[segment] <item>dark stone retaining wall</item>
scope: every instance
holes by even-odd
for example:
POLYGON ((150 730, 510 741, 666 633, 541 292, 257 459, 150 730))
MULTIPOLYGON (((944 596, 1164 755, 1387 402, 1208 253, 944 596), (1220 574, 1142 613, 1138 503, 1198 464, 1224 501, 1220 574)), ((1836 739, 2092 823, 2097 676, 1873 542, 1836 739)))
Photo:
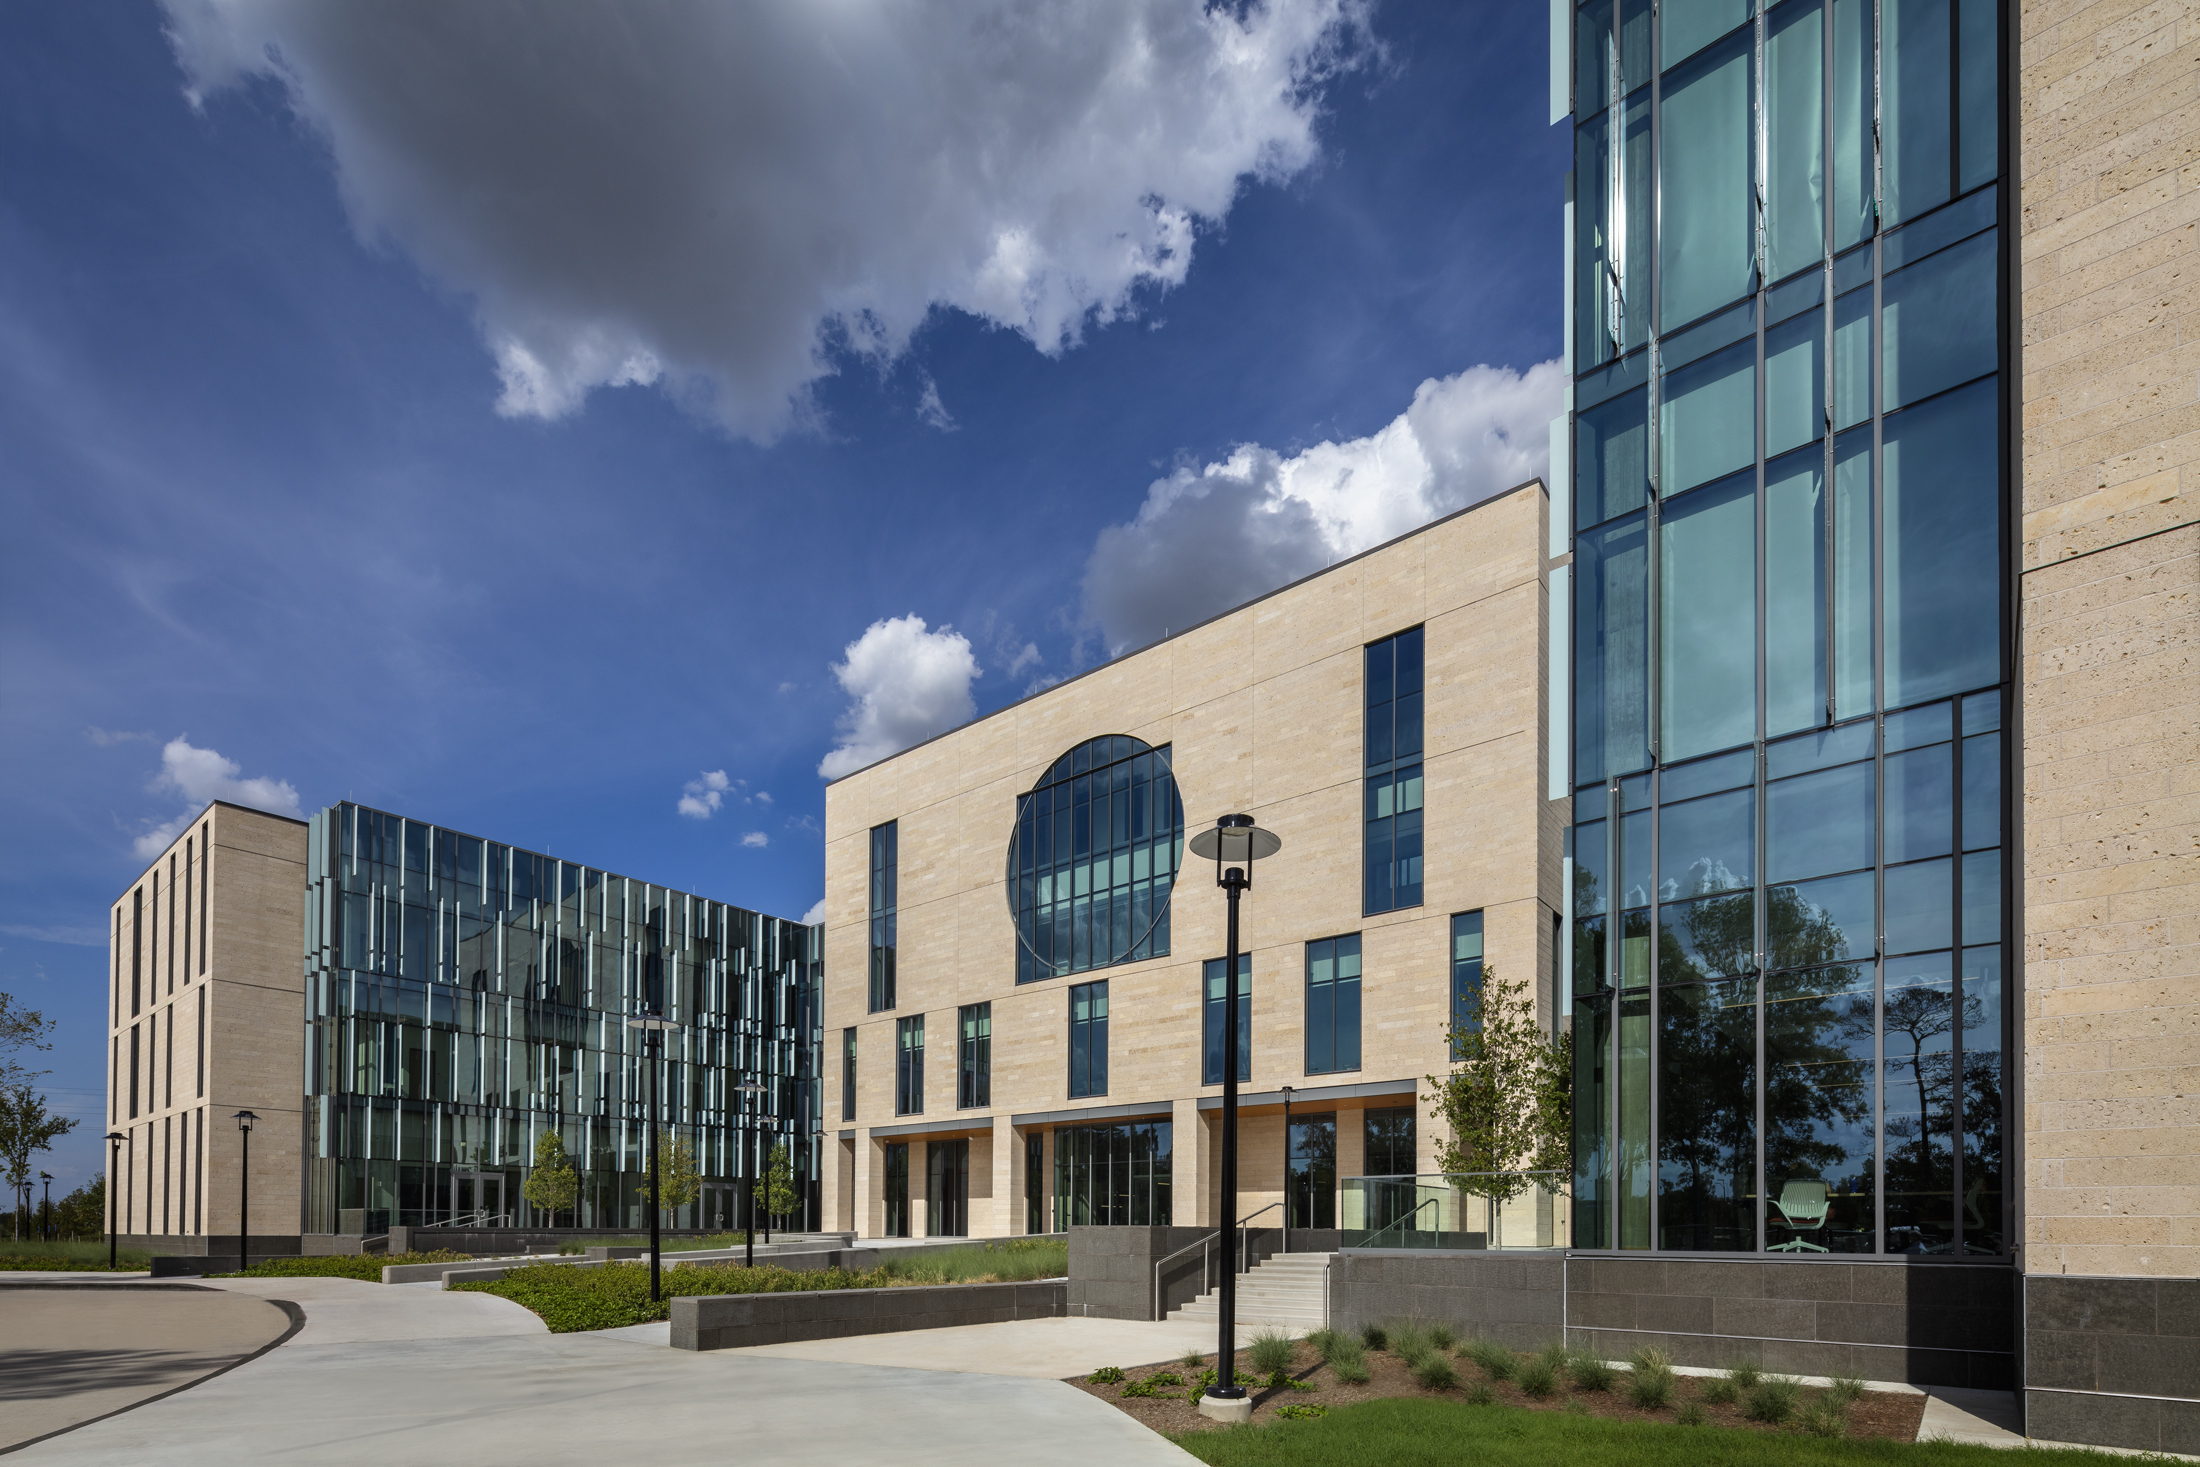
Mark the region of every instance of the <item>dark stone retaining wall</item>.
POLYGON ((1560 1338, 1565 1261, 1559 1254, 1509 1255, 1399 1250, 1339 1252, 1330 1265, 1330 1316, 1333 1327, 1350 1331, 1367 1325, 1409 1320, 1440 1322, 1520 1348, 1535 1348, 1560 1338))
MULTIPOLYGON (((1069 1311, 1070 1316, 1153 1320, 1155 1261, 1214 1234, 1214 1228, 1184 1227, 1080 1226, 1069 1229, 1069 1311)), ((1221 1245, 1218 1240, 1210 1255, 1197 1248, 1167 1264, 1162 1281, 1162 1316, 1191 1302, 1220 1280, 1221 1245)), ((1247 1228, 1244 1243, 1250 1266, 1278 1254, 1285 1239, 1280 1228, 1247 1228)), ((1292 1252, 1334 1252, 1341 1237, 1337 1230, 1292 1229, 1289 1238, 1292 1252)))
POLYGON ((2039 1274, 2025 1280, 2025 1420, 2027 1433, 2036 1439, 2200 1455, 2200 1279, 2089 1277, 2039 1274))
POLYGON ((671 1300, 671 1345, 677 1349, 705 1350, 1060 1316, 1066 1313, 1067 1284, 1062 1281, 1049 1281, 738 1295, 684 1296, 671 1300))

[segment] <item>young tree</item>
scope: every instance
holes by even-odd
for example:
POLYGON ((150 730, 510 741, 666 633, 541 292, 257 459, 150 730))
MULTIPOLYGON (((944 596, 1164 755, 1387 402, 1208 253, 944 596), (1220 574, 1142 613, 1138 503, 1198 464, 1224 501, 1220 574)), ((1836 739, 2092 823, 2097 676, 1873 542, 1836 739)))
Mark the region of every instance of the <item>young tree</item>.
MULTIPOLYGON (((661 1129, 657 1134, 656 1143, 664 1210, 669 1212, 698 1201, 701 1190, 701 1181, 692 1144, 684 1137, 676 1138, 667 1131, 661 1129)), ((650 1179, 645 1166, 638 1179, 637 1193, 646 1204, 650 1199, 650 1179)))
POLYGON ((545 1130, 535 1147, 534 1166, 523 1187, 525 1198, 535 1206, 551 1214, 553 1227, 557 1214, 572 1208, 578 1196, 579 1182, 576 1171, 569 1162, 561 1135, 556 1130, 545 1130))
POLYGON ((45 1051, 52 1047, 45 1037, 55 1026, 38 1011, 23 1008, 10 994, 0 990, 0 1090, 11 1090, 47 1072, 28 1070, 14 1057, 18 1051, 45 1051))
POLYGON ((32 1159, 37 1153, 48 1150, 53 1139, 76 1128, 76 1120, 52 1116, 46 1111, 45 1098, 29 1085, 20 1083, 0 1088, 0 1174, 4 1174, 15 1200, 15 1236, 21 1237, 24 1207, 33 1169, 32 1159))
POLYGON ((1571 1034, 1547 1037, 1535 1021, 1533 1001, 1524 982, 1505 982, 1493 966, 1484 966, 1480 986, 1469 994, 1464 1015, 1446 1028, 1455 1063, 1449 1076, 1428 1078, 1437 1091, 1436 1114, 1449 1125, 1451 1135, 1438 1149, 1441 1170, 1457 1176, 1460 1189, 1501 1204, 1525 1193, 1533 1184, 1524 1171, 1559 1172, 1546 1188, 1563 1191, 1571 1174, 1571 1034))
POLYGON ((774 1218, 783 1218, 792 1214, 800 1203, 793 1180, 790 1155, 785 1142, 774 1144, 769 1158, 765 1181, 765 1207, 774 1218))
POLYGON ((89 1182, 70 1193, 55 1204, 55 1220, 58 1236, 68 1239, 96 1239, 106 1231, 106 1182, 104 1176, 96 1176, 89 1182))

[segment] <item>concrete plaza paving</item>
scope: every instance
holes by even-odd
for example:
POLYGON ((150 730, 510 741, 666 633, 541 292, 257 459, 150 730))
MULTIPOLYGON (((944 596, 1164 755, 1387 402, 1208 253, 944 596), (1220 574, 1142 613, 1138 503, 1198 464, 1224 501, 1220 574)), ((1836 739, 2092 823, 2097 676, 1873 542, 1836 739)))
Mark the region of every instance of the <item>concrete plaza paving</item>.
MULTIPOLYGON (((337 1279, 208 1280, 222 1294, 295 1301, 307 1316, 303 1330, 273 1350, 187 1390, 31 1445, 16 1457, 22 1464, 173 1464, 177 1467, 244 1467, 248 1464, 533 1461, 724 1462, 730 1454, 802 1463, 881 1460, 977 1467, 998 1463, 1184 1464, 1194 1459, 1117 1410, 1054 1378, 774 1356, 755 1350, 694 1353, 668 1349, 660 1326, 552 1336, 534 1315, 494 1296, 396 1288, 337 1279)), ((1107 1321, 1041 1321, 1061 1325, 1114 1325, 1107 1321)))

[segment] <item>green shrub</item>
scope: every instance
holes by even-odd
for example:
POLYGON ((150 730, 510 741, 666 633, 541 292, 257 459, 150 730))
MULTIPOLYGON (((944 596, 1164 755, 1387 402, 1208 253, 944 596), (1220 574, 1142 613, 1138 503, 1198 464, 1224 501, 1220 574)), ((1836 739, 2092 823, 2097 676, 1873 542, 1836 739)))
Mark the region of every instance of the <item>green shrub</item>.
POLYGON ((1781 1376, 1765 1376, 1746 1395, 1742 1409, 1749 1420, 1777 1426, 1787 1421, 1795 1412, 1799 1395, 1796 1383, 1781 1376))
POLYGON ((895 1282, 933 1285, 966 1282, 1019 1282, 1067 1276, 1067 1242, 1046 1238, 1022 1238, 998 1244, 984 1244, 918 1252, 899 1257, 889 1255, 881 1260, 880 1269, 895 1282))
POLYGON ((1247 1356, 1256 1371, 1263 1374, 1274 1374, 1288 1370, 1295 1361, 1296 1346, 1289 1334, 1273 1328, 1266 1328, 1255 1333, 1246 1349, 1247 1356))
POLYGON ((1756 1386, 1763 1377, 1759 1366, 1743 1360, 1727 1367, 1726 1376, 1740 1390, 1748 1390, 1756 1386))
POLYGON ((1803 1430, 1821 1437, 1836 1438, 1846 1434, 1846 1412, 1844 1404, 1829 1392, 1808 1403, 1801 1412, 1799 1423, 1803 1430))
POLYGON ((1329 1366, 1340 1381, 1349 1384, 1366 1384, 1372 1377, 1371 1367, 1363 1351, 1349 1356, 1342 1355, 1332 1358, 1329 1366))
POLYGON ((425 1263, 464 1263, 476 1261, 474 1255, 444 1250, 386 1255, 349 1255, 271 1258, 255 1264, 246 1272, 206 1275, 210 1277, 340 1277, 381 1283, 384 1266, 425 1263))
POLYGON ((804 1292, 888 1286, 891 1281, 882 1269, 862 1274, 839 1268, 799 1272, 771 1266, 747 1269, 735 1264, 703 1264, 662 1271, 661 1298, 653 1305, 648 1297, 648 1267, 637 1260, 593 1267, 545 1263, 513 1268, 497 1281, 457 1285, 458 1291, 487 1292, 512 1300, 540 1315, 553 1333, 598 1330, 668 1318, 671 1297, 744 1293, 804 1292))
POLYGON ((1450 1325, 1442 1322, 1436 1322, 1427 1327, 1427 1337, 1434 1348, 1447 1352, 1453 1349, 1457 1341, 1457 1334, 1450 1325))
POLYGON ((1184 1378, 1172 1371, 1160 1371, 1146 1377, 1144 1383, 1157 1388, 1182 1388, 1185 1383, 1184 1378))
POLYGON ((1485 1382, 1476 1382, 1467 1389, 1465 1396, 1467 1404, 1475 1406, 1490 1406, 1496 1404, 1498 1399, 1492 1387, 1485 1382))
POLYGON ((1334 1330, 1324 1327, 1308 1332, 1304 1338, 1307 1344, 1324 1362, 1329 1359, 1338 1341, 1344 1337, 1334 1330))
POLYGON ((1470 1341, 1459 1352, 1479 1367, 1491 1381, 1503 1381, 1511 1379, 1518 1363, 1516 1355, 1510 1348, 1491 1340, 1478 1338, 1470 1341))
POLYGON ((1574 1384, 1578 1389, 1601 1392, 1610 1390, 1616 1378, 1616 1373, 1610 1365, 1601 1359, 1586 1355, 1573 1357, 1569 1366, 1569 1373, 1574 1384))
POLYGON ((1458 1383, 1458 1374, 1449 1356, 1432 1351, 1423 1355, 1412 1367, 1413 1378, 1425 1388, 1435 1390, 1447 1390, 1458 1383))
POLYGON ((1111 1384, 1123 1381, 1126 1375, 1122 1368, 1110 1366, 1093 1371, 1088 1378, 1089 1382, 1095 1384, 1111 1384))
POLYGON ((1435 1352, 1435 1347, 1424 1327, 1416 1322, 1392 1325, 1388 1331, 1389 1351, 1410 1367, 1416 1364, 1424 1357, 1435 1352))
POLYGON ((1539 1355, 1525 1362, 1516 1373, 1516 1382, 1523 1394, 1536 1399, 1547 1398, 1556 1393, 1558 1382, 1557 1372, 1548 1360, 1539 1355))
POLYGON ((1855 1403, 1867 1392, 1865 1382, 1859 1378, 1848 1376, 1835 1376, 1830 1379, 1828 1393, 1831 1397, 1845 1406, 1855 1403))
POLYGON ((1127 1383, 1119 1394, 1125 1398, 1154 1398, 1162 1394, 1150 1379, 1127 1383))
POLYGON ((1698 1393, 1701 1399, 1709 1404, 1724 1405, 1733 1403, 1739 1397, 1739 1387, 1727 1376, 1705 1377, 1699 1384, 1698 1393))
POLYGON ((1382 1325, 1370 1323, 1362 1326, 1360 1332, 1360 1338, 1365 1347, 1370 1350, 1381 1351, 1387 1348, 1387 1332, 1382 1325))
MULTIPOLYGON (((37 1271, 108 1272, 108 1242, 103 1238, 99 1240, 20 1240, 7 1243, 5 1256, 0 1256, 0 1271, 37 1271)), ((150 1268, 151 1255, 143 1250, 120 1246, 116 1255, 116 1271, 141 1271, 150 1268)))
POLYGON ((1573 1358, 1573 1353, 1562 1341, 1553 1340, 1534 1353, 1536 1358, 1547 1363, 1554 1372, 1565 1372, 1573 1358))
POLYGON ((1654 1348, 1644 1348, 1631 1355, 1627 1392, 1629 1401, 1639 1409, 1652 1410, 1662 1409, 1672 1402, 1676 1389, 1676 1377, 1666 1354, 1654 1348))
POLYGON ((1196 1371, 1203 1366, 1207 1357, 1203 1352, 1197 1349, 1188 1349, 1180 1359, 1178 1363, 1187 1369, 1196 1371))
POLYGON ((1683 1404, 1676 1413, 1675 1420, 1676 1424, 1682 1426, 1701 1426, 1708 1423, 1710 1417, 1701 1404, 1691 1401, 1683 1404))
POLYGON ((1328 1408, 1324 1405, 1308 1403, 1307 1404, 1287 1403, 1276 1408, 1276 1414, 1281 1417, 1294 1420, 1315 1419, 1325 1414, 1328 1408))

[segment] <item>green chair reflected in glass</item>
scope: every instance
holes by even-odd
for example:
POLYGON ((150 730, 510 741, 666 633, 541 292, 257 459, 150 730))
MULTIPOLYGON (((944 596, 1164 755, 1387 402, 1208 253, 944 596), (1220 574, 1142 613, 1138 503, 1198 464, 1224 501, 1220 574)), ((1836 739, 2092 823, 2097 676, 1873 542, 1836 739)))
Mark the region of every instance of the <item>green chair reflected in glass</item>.
POLYGON ((1807 1252, 1824 1253, 1831 1251, 1827 1247, 1807 1240, 1799 1234, 1816 1231, 1824 1227, 1830 1208, 1827 1184, 1821 1180, 1790 1179, 1784 1183, 1779 1197, 1772 1206, 1778 1215, 1778 1224, 1797 1234, 1782 1243, 1771 1245, 1767 1251, 1807 1252))

